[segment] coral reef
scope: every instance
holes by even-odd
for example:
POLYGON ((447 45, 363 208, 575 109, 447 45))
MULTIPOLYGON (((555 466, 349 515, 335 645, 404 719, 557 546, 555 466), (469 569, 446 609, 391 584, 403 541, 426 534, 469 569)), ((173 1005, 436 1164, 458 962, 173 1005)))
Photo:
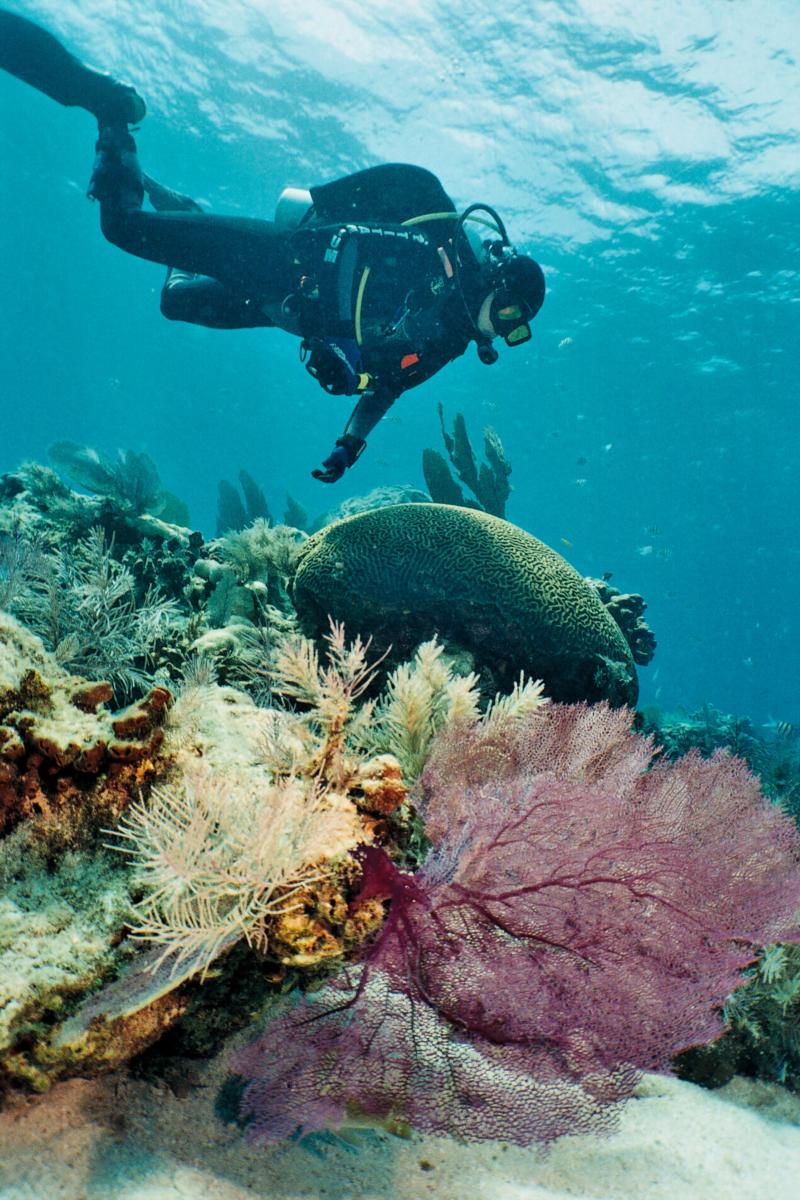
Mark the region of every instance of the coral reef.
POLYGON ((436 634, 468 649, 475 656, 476 667, 495 689, 507 690, 521 671, 544 682, 547 694, 560 701, 609 699, 614 704, 635 703, 638 685, 632 656, 624 637, 593 589, 560 555, 512 524, 482 512, 438 504, 407 504, 371 511, 327 527, 311 537, 301 548, 291 594, 306 633, 324 631, 329 613, 352 631, 373 636, 380 651, 392 643, 396 660, 403 659, 421 642, 436 634))
POLYGON ((423 491, 410 485, 385 485, 374 489, 362 496, 349 497, 314 522, 309 532, 316 532, 328 525, 351 516, 376 509, 404 503, 428 503, 431 498, 423 491))
MULTIPOLYGON (((128 918, 136 936, 156 944, 124 976, 81 1004, 55 1038, 57 1050, 107 1060, 116 1034, 123 1045, 149 1028, 154 1036, 183 1011, 181 1004, 210 966, 242 940, 252 944, 267 978, 281 980, 288 970, 320 971, 353 951, 380 926, 384 911, 378 900, 353 911, 349 902, 360 871, 351 852, 358 845, 387 842, 414 864, 424 853, 408 800, 408 785, 414 781, 435 732, 458 719, 462 725, 478 722, 476 679, 457 677, 436 643, 421 648, 414 661, 394 672, 377 702, 362 696, 375 674, 361 642, 346 647, 342 629, 331 629, 324 662, 307 638, 284 639, 273 649, 272 689, 301 708, 260 708, 241 693, 206 682, 187 685, 168 715, 166 746, 171 766, 147 802, 134 807, 118 829, 116 843, 137 866, 135 877, 143 893, 128 918), (164 1009, 165 997, 173 993, 174 1004, 164 1009), (158 1021, 145 1017, 155 1005, 158 1021), (396 746, 404 765, 389 751, 396 746)), ((541 707, 540 686, 521 681, 511 696, 497 699, 484 720, 491 723, 513 721, 541 707)))
POLYGON ((286 582, 293 573, 299 552, 306 535, 300 531, 283 525, 273 526, 260 517, 243 530, 233 532, 211 543, 210 549, 213 556, 232 567, 238 580, 243 583, 261 582, 266 586, 265 601, 287 612, 292 608, 286 589, 286 582))
POLYGON ((305 535, 299 530, 284 526, 271 526, 265 519, 258 519, 250 526, 216 539, 205 548, 206 555, 197 559, 187 591, 202 618, 203 628, 196 629, 191 651, 212 661, 216 679, 223 684, 246 689, 258 699, 268 698, 263 667, 276 639, 298 631, 294 609, 288 594, 288 582, 305 535))
POLYGON ((242 468, 238 475, 242 496, 230 482, 222 479, 218 485, 217 524, 216 530, 218 536, 243 529, 257 520, 262 520, 270 524, 272 519, 266 499, 261 488, 247 471, 242 468))
MULTIPOLYGON (((749 972, 749 981, 734 992, 724 1009, 729 1031, 713 1045, 693 1050, 679 1060, 678 1069, 683 1076, 713 1087, 728 1081, 734 1073, 744 1073, 779 1082, 794 1090, 800 1090, 800 948, 781 944, 767 947, 758 963, 749 972)), ((742 758, 759 777, 763 791, 800 825, 800 740, 793 725, 779 722, 760 728, 747 718, 721 712, 709 703, 694 712, 667 713, 650 705, 639 714, 639 725, 658 741, 666 758, 677 761, 690 752, 708 757, 724 749, 742 758)))
POLYGON ((524 721, 455 726, 438 737, 425 770, 419 803, 433 851, 414 875, 399 870, 378 846, 361 852, 362 884, 352 908, 379 900, 389 907, 384 925, 364 949, 360 971, 334 978, 310 999, 286 1006, 256 1042, 235 1055, 231 1066, 243 1080, 242 1116, 254 1141, 271 1142, 341 1124, 355 1116, 473 1140, 549 1141, 568 1133, 608 1131, 644 1069, 667 1071, 677 1050, 718 1036, 723 1026, 719 1010, 759 945, 781 936, 800 941, 800 837, 792 822, 764 799, 743 763, 720 754, 706 762, 695 753, 675 764, 653 763, 653 743, 630 732, 630 713, 551 704, 524 721))
POLYGON ((800 738, 797 731, 791 724, 779 723, 759 728, 748 718, 722 712, 709 703, 694 712, 678 711, 671 714, 654 705, 645 706, 638 716, 639 727, 656 738, 667 757, 675 760, 694 748, 706 757, 719 749, 726 749, 745 760, 753 771, 760 776, 763 789, 800 823, 800 738))
POLYGON ((654 657, 656 648, 656 638, 642 616, 647 606, 641 595, 634 593, 623 593, 604 579, 586 578, 586 582, 595 588, 607 610, 619 627, 629 646, 635 662, 639 665, 648 665, 654 657))
MULTIPOLYGON (((54 1045, 52 1032, 86 992, 118 972, 131 955, 130 943, 123 943, 124 926, 131 913, 131 872, 98 844, 103 827, 111 825, 167 766, 163 729, 171 697, 166 689, 157 687, 122 711, 110 711, 111 685, 70 675, 45 649, 40 639, 7 614, 0 613, 0 1091, 9 1084, 43 1090, 55 1076, 86 1067, 84 1051, 54 1045)), ((126 1042, 129 1055, 141 1043, 126 1042)))
POLYGON ((141 510, 114 495, 86 495, 70 489, 53 470, 36 463, 25 463, 14 472, 0 477, 0 542, 5 546, 0 559, 0 573, 6 573, 10 557, 33 559, 50 551, 68 551, 95 528, 103 529, 107 546, 114 546, 114 557, 125 564, 139 581, 138 563, 142 564, 141 579, 144 587, 156 583, 162 586, 167 595, 177 598, 186 580, 188 567, 197 555, 203 537, 174 522, 175 515, 188 519, 185 508, 168 493, 161 493, 161 515, 141 510), (153 578, 154 569, 160 574, 153 578))
POLYGON ((423 472, 432 500, 438 503, 477 508, 499 517, 505 517, 505 507, 511 491, 508 481, 512 468, 506 456, 498 434, 491 426, 484 429, 484 452, 486 461, 478 466, 462 413, 455 416, 452 433, 446 429, 442 405, 438 404, 438 410, 442 434, 450 461, 460 480, 472 493, 474 499, 465 498, 463 491, 453 478, 446 460, 435 450, 427 448, 423 451, 423 472))
POLYGON ((118 700, 124 700, 148 685, 158 674, 160 647, 174 642, 177 630, 182 624, 178 602, 164 597, 156 585, 138 596, 133 574, 120 562, 116 560, 101 528, 96 527, 71 547, 40 555, 37 562, 30 565, 25 581, 10 598, 9 607, 44 641, 60 662, 75 673, 94 674, 109 681, 118 700))
POLYGON ((157 468, 149 455, 129 450, 120 452, 116 461, 93 448, 66 441, 54 444, 49 450, 49 456, 56 466, 80 486, 97 495, 111 499, 118 507, 138 515, 147 512, 158 513, 162 506, 162 490, 157 468))
MULTIPOLYGON (((76 1048, 62 1049, 53 1043, 53 1033, 82 995, 120 971, 131 956, 131 946, 121 939, 131 904, 130 872, 110 855, 84 837, 82 850, 62 850, 56 855, 35 820, 30 820, 0 841, 0 1096, 10 1086, 43 1092, 58 1075, 87 1069, 86 1055, 76 1048)), ((132 1055, 138 1046, 120 1040, 115 1054, 132 1055)))
POLYGON ((405 786, 391 766, 354 751, 350 741, 365 720, 357 705, 364 681, 372 677, 360 642, 347 648, 341 630, 333 630, 328 641, 329 659, 323 666, 312 644, 303 639, 283 642, 276 655, 274 689, 312 702, 309 712, 259 708, 246 695, 214 684, 187 687, 169 714, 166 742, 172 765, 146 801, 132 807, 116 830, 115 843, 133 863, 142 895, 129 917, 134 938, 156 946, 127 975, 81 1006, 61 1033, 59 1046, 86 1048, 101 1023, 106 1032, 133 1019, 196 976, 204 976, 213 962, 243 939, 274 965, 314 968, 344 955, 356 938, 367 936, 383 912, 351 919, 345 894, 356 868, 347 853, 375 836, 375 809, 386 815, 389 794, 397 807, 405 800, 405 786))
POLYGON ((731 1028, 720 1048, 732 1060, 736 1071, 778 1081, 796 1091, 800 1091, 800 946, 788 944, 775 944, 766 948, 752 971, 749 983, 733 992, 725 1008, 725 1021, 731 1028))
POLYGON ((404 778, 412 784, 420 775, 436 733, 453 722, 499 721, 511 716, 516 719, 535 711, 546 702, 542 683, 520 679, 507 696, 495 698, 481 715, 480 678, 474 673, 458 674, 452 657, 445 654, 441 644, 433 640, 419 646, 412 660, 396 668, 389 676, 377 702, 370 710, 370 719, 361 740, 363 747, 378 753, 389 751, 398 760, 404 778))
MULTIPOLYGON (((0 480, 0 604, 40 635, 65 666, 84 675, 106 679, 112 684, 116 701, 121 704, 156 681, 177 684, 198 655, 211 660, 218 681, 264 693, 263 680, 254 671, 274 637, 297 629, 286 586, 303 532, 286 526, 272 526, 261 516, 249 526, 205 545, 201 534, 170 525, 141 507, 167 495, 158 489, 155 469, 146 457, 128 453, 115 462, 88 448, 66 444, 55 449, 72 475, 98 494, 87 496, 71 490, 51 469, 30 463, 0 480)), ((243 490, 251 509, 262 507, 256 484, 243 472, 243 490)))
POLYGON ((266 771, 254 780, 252 771, 237 772, 229 766, 222 775, 197 767, 191 774, 184 772, 177 783, 155 787, 148 801, 129 810, 116 834, 124 839, 147 891, 134 916, 134 936, 160 945, 179 968, 188 960, 203 973, 220 952, 242 937, 264 949, 270 944, 266 927, 272 917, 298 916, 307 927, 306 909, 317 884, 329 882, 334 861, 365 837, 356 809, 344 794, 316 782, 307 786, 297 777, 273 781, 266 771))
POLYGON ((800 946, 780 943, 765 947, 756 964, 747 971, 748 981, 734 991, 725 1005, 724 1016, 727 1028, 725 1035, 710 1045, 693 1048, 676 1060, 676 1070, 683 1077, 709 1087, 723 1086, 737 1073, 780 1083, 792 1091, 800 1092, 800 946))
POLYGON ((171 698, 167 689, 157 687, 122 712, 112 713, 105 707, 113 695, 108 682, 90 682, 68 674, 47 654, 40 640, 9 616, 0 613, 0 834, 29 817, 39 817, 39 826, 62 845, 76 845, 93 824, 113 821, 130 801, 135 789, 154 775, 164 736, 162 727, 171 698))
MULTIPOLYGON (((307 517, 288 496, 287 525, 271 525, 262 491, 243 471, 235 527, 207 544, 162 485, 149 456, 129 451, 115 459, 70 443, 53 448, 54 461, 90 495, 73 490, 50 469, 30 463, 0 479, 0 610, 0 675, 0 1087, 45 1089, 54 1078, 117 1066, 155 1043, 208 1046, 299 983, 316 998, 287 1010, 241 1062, 254 1131, 266 1137, 359 1115, 484 1138, 505 1125, 519 1141, 608 1124, 642 1066, 664 1067, 674 1050, 718 1033, 717 1009, 760 941, 771 943, 724 1008, 733 1032, 711 1048, 727 1063, 795 1085, 800 967, 784 911, 795 886, 784 851, 795 857, 776 806, 768 819, 741 767, 691 754, 673 768, 650 763, 651 746, 628 734, 625 714, 545 708, 542 683, 557 698, 634 703, 636 673, 655 648, 640 598, 580 577, 553 551, 501 519, 510 470, 495 433, 486 430, 486 462, 479 468, 460 414, 444 442, 468 500, 441 456, 432 469, 456 508, 409 489, 379 489, 339 508, 335 523, 306 538, 307 517), (589 873, 600 864, 610 877, 598 884, 589 873), (637 1053, 622 1059, 623 1031, 637 1053), (288 1102, 276 1109, 276 1083, 288 1102)), ((645 716, 669 757, 728 744, 762 774, 768 792, 800 816, 796 737, 771 735, 709 709, 687 717, 645 716)))

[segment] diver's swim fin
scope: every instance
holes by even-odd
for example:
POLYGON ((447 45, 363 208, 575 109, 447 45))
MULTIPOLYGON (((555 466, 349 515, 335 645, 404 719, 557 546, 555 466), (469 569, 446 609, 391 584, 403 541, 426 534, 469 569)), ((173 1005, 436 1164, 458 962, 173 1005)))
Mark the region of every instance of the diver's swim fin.
POLYGON ((100 127, 111 124, 138 124, 145 116, 147 105, 132 86, 122 84, 110 76, 94 70, 79 61, 49 32, 27 19, 0 9, 0 67, 65 106, 80 107, 94 114, 100 127))

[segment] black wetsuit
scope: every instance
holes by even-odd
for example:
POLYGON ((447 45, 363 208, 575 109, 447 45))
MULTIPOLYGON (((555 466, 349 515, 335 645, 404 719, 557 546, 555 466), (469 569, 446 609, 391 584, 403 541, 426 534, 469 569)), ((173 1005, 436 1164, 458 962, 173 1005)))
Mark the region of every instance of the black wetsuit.
MULTIPOLYGON (((102 231, 109 240, 131 254, 173 267, 162 292, 162 312, 169 318, 217 328, 278 326, 306 339, 347 339, 359 344, 362 371, 370 376, 370 389, 392 398, 424 381, 465 350, 474 331, 452 277, 454 206, 436 176, 418 166, 387 163, 311 189, 313 207, 298 228, 286 231, 267 221, 192 212, 147 212, 116 195, 101 202, 102 231), (405 221, 442 212, 450 215, 404 225, 405 221)), ((474 304, 477 266, 469 248, 461 250, 461 286, 474 304)))
POLYGON ((51 35, 32 22, 0 9, 0 66, 67 106, 81 106, 96 114, 100 126, 118 129, 111 157, 106 153, 104 187, 93 192, 100 200, 102 232, 112 242, 129 253, 170 267, 162 294, 161 309, 168 318, 218 328, 278 326, 302 338, 309 354, 308 367, 328 392, 361 396, 345 435, 360 444, 399 394, 421 383, 463 352, 476 332, 473 321, 482 300, 479 265, 465 237, 459 241, 459 268, 454 279, 456 211, 437 177, 420 167, 398 164, 381 165, 311 189, 312 207, 296 230, 284 229, 269 221, 205 214, 189 201, 172 209, 168 202, 153 212, 142 210, 142 176, 126 124, 141 119, 145 107, 137 95, 141 115, 130 116, 132 89, 85 66, 51 35), (344 376, 335 374, 345 364, 344 376))

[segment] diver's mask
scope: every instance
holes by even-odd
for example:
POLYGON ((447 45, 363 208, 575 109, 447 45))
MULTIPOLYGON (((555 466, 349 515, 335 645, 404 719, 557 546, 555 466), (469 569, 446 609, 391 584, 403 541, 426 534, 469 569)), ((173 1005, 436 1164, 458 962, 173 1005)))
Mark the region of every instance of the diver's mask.
POLYGON ((464 227, 467 219, 483 219, 474 217, 476 212, 487 214, 500 239, 483 241, 481 271, 485 287, 484 296, 493 293, 488 316, 494 331, 511 347, 525 344, 532 336, 530 324, 542 306, 545 294, 545 281, 541 267, 533 258, 517 252, 511 244, 502 220, 494 209, 487 205, 478 203, 469 206, 459 216, 454 234, 455 256, 455 285, 460 293, 468 317, 473 328, 479 359, 486 364, 497 362, 498 354, 491 344, 491 338, 480 331, 461 284, 460 251, 467 237, 464 227))
POLYGON ((490 308, 489 317, 496 334, 502 337, 508 346, 513 347, 529 341, 532 335, 530 325, 543 303, 545 292, 544 276, 539 264, 529 256, 521 254, 506 246, 501 246, 493 252, 500 260, 494 270, 495 293, 490 308))
POLYGON ((518 298, 508 288, 500 288, 494 293, 489 312, 489 319, 497 335, 502 337, 507 345, 511 347, 523 344, 531 339, 532 334, 529 322, 533 316, 529 306, 518 298))

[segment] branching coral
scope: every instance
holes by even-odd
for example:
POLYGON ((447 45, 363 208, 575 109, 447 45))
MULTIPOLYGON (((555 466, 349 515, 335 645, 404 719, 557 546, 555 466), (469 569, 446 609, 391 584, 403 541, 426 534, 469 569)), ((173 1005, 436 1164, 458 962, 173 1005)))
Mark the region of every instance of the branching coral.
POLYGON ((122 508, 137 514, 160 509, 162 496, 160 480, 156 466, 147 454, 131 450, 121 451, 115 460, 93 448, 66 441, 57 443, 50 447, 49 454, 54 463, 79 485, 94 493, 111 499, 122 508))
POLYGON ((8 533, 0 533, 0 610, 11 611, 30 603, 31 587, 31 580, 41 576, 43 564, 48 549, 37 536, 26 537, 18 526, 8 533))
POLYGON ((440 403, 438 410, 442 434, 450 461, 459 478, 470 490, 475 497, 474 501, 465 497, 458 483, 453 479, 446 461, 437 451, 427 448, 423 452, 423 473, 433 501, 441 503, 478 508, 502 518, 505 514, 505 508, 511 489, 508 479, 511 473, 511 466, 506 456, 498 434, 491 426, 484 429, 484 452, 487 461, 478 466, 462 413, 457 413, 451 434, 445 427, 443 409, 440 403))
POLYGON ((269 601, 286 610, 291 607, 286 594, 286 584, 293 571, 300 548, 305 536, 302 532, 284 525, 273 526, 265 518, 258 518, 246 528, 230 532, 211 543, 210 549, 214 556, 232 567, 239 582, 245 584, 260 581, 267 586, 269 601))
POLYGON ((676 765, 652 763, 652 743, 631 733, 629 713, 553 705, 516 726, 502 722, 453 727, 438 738, 423 776, 421 805, 433 851, 416 875, 401 872, 377 846, 363 851, 363 883, 354 905, 382 900, 389 916, 352 977, 335 979, 312 1000, 289 1009, 233 1061, 245 1085, 242 1113, 256 1139, 269 1141, 343 1122, 349 1113, 407 1121, 422 1130, 480 1140, 547 1141, 566 1133, 609 1130, 642 1070, 667 1070, 676 1051, 720 1033, 719 1010, 758 946, 782 936, 800 941, 795 912, 800 901, 800 839, 791 821, 765 800, 742 763, 721 754, 706 762, 692 754, 676 765))
MULTIPOLYGON (((135 914, 135 935, 160 945, 177 970, 190 961, 193 970, 205 970, 218 954, 241 936, 264 949, 269 945, 269 920, 283 918, 273 937, 288 955, 286 915, 313 908, 315 887, 327 885, 343 868, 343 855, 371 836, 351 796, 362 784, 368 764, 351 752, 346 741, 365 719, 356 703, 373 676, 362 642, 347 647, 342 629, 331 630, 327 660, 321 663, 314 645, 305 639, 287 639, 275 653, 273 689, 311 706, 304 715, 285 709, 258 710, 230 693, 230 712, 239 714, 240 766, 219 750, 202 772, 184 769, 176 785, 157 788, 149 803, 137 806, 117 830, 138 868, 145 895, 135 914)), ((172 744, 202 745, 202 731, 192 725, 205 720, 211 696, 225 697, 225 690, 207 686, 185 696, 176 707, 180 731, 172 744)), ((342 954, 341 942, 330 951, 342 954)))
POLYGON ((222 535, 232 531, 241 530, 258 519, 263 519, 269 523, 271 516, 263 491, 253 478, 246 470, 241 469, 238 476, 244 503, 235 487, 227 480, 220 480, 218 486, 217 525, 217 534, 222 535))
MULTIPOLYGON (((727 1068, 724 1075, 740 1072, 779 1082, 796 1091, 800 1090, 800 945, 775 944, 766 947, 758 962, 750 971, 747 984, 736 989, 725 1006, 725 1019, 730 1028, 725 1038, 713 1048, 719 1061, 710 1060, 711 1069, 716 1074, 722 1065, 727 1068)), ((709 1065, 701 1062, 699 1074, 705 1079, 709 1065)), ((689 1070, 691 1078, 699 1072, 689 1070)))
POLYGON ((60 663, 76 673, 108 679, 120 701, 129 698, 135 691, 152 685, 158 647, 172 635, 182 622, 176 602, 163 596, 157 587, 149 588, 141 599, 137 598, 133 575, 114 557, 101 528, 94 528, 73 547, 34 557, 27 565, 26 583, 12 597, 11 609, 45 641, 60 663))

